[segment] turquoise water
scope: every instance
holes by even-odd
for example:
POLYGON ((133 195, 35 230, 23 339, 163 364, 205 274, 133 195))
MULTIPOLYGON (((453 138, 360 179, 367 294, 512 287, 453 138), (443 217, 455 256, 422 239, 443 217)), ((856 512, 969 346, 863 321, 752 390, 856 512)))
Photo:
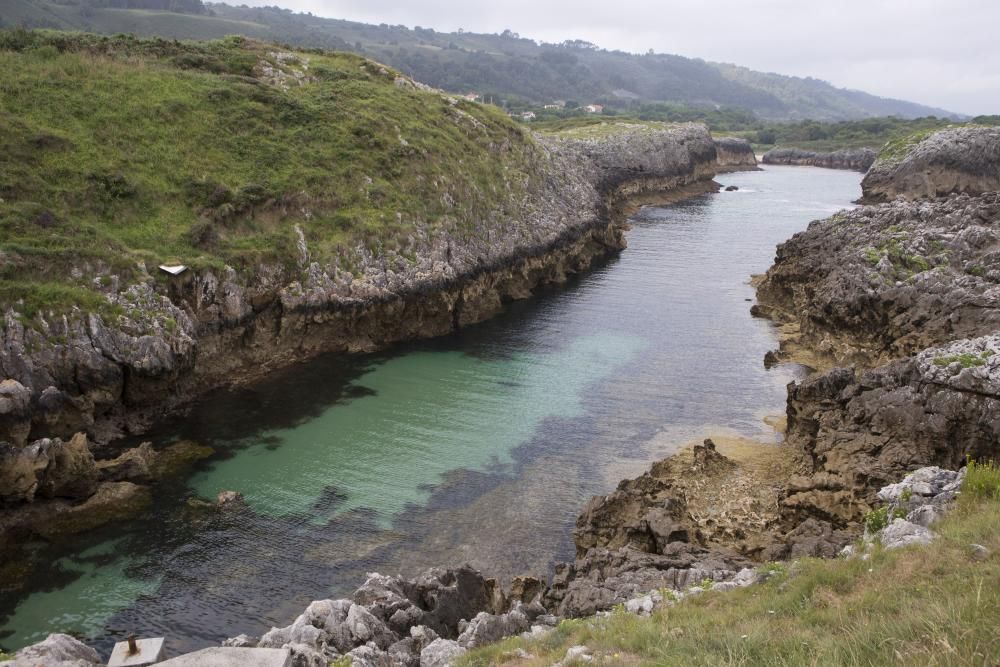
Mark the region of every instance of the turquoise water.
POLYGON ((784 411, 785 384, 797 375, 795 367, 762 368, 763 354, 777 344, 771 324, 750 317, 750 275, 767 270, 778 242, 859 196, 859 173, 774 166, 764 171, 728 174, 717 179, 741 190, 701 196, 673 206, 645 208, 633 217, 628 249, 580 278, 511 306, 498 318, 443 338, 399 346, 378 355, 325 356, 278 373, 257 386, 208 395, 183 416, 149 435, 157 447, 190 438, 217 450, 190 474, 156 488, 152 509, 140 518, 74 538, 70 543, 27 545, 19 585, 0 590, 0 647, 11 650, 58 630, 77 633, 105 649, 128 633, 166 637, 173 652, 214 644, 226 637, 288 624, 311 599, 346 594, 361 583, 366 571, 413 574, 425 566, 470 563, 498 576, 541 573, 573 555, 571 531, 577 514, 591 494, 608 492, 622 475, 635 474, 679 443, 718 430, 774 439, 761 418, 784 411), (188 504, 192 497, 211 499, 222 489, 242 492, 247 506, 220 513, 199 511, 188 504))
POLYGON ((238 456, 214 463, 193 478, 190 485, 197 494, 211 498, 224 489, 240 490, 254 512, 275 517, 305 516, 312 525, 325 524, 337 514, 366 508, 376 511, 380 526, 390 528, 392 519, 408 506, 427 503, 433 486, 446 473, 457 468, 472 470, 508 469, 514 462, 511 453, 548 418, 571 418, 583 415, 582 394, 587 385, 633 358, 644 342, 628 335, 594 334, 574 339, 566 348, 550 354, 518 353, 507 358, 482 358, 455 351, 420 351, 386 360, 361 376, 354 384, 366 390, 361 397, 331 405, 314 418, 291 427, 260 432, 238 456), (314 501, 332 486, 346 497, 334 507, 315 512, 314 501))

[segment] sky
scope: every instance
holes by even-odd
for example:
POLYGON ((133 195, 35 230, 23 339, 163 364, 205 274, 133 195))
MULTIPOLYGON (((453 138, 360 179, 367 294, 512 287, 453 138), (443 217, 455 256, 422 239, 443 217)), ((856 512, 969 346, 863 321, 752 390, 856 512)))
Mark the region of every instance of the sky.
POLYGON ((231 4, 274 5, 331 18, 422 27, 449 32, 459 29, 474 32, 499 33, 508 28, 524 37, 550 42, 581 38, 602 47, 640 53, 650 50, 736 64, 757 70, 822 79, 838 86, 908 100, 971 115, 1000 113, 1000 0, 710 0, 621 0, 594 2, 583 0, 351 0, 228 0, 231 4))

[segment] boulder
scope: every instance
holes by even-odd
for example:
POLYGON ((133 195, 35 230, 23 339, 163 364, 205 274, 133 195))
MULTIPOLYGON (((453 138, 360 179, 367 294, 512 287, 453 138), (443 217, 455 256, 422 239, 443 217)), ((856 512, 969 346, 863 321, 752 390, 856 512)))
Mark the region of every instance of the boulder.
POLYGON ((528 617, 521 611, 516 609, 510 612, 500 615, 490 614, 486 612, 480 612, 470 621, 457 639, 458 644, 464 648, 470 649, 496 642, 506 637, 516 635, 526 631, 531 627, 528 617))
POLYGON ((12 667, 88 667, 104 664, 97 651, 74 638, 65 634, 50 634, 45 640, 22 649, 16 653, 12 662, 8 664, 12 667))
POLYGON ((151 471, 155 463, 157 455, 150 442, 143 442, 138 447, 127 450, 114 459, 99 461, 96 464, 101 481, 130 481, 140 483, 151 481, 151 471))
POLYGON ((930 544, 936 536, 925 527, 914 524, 904 519, 896 518, 887 526, 877 533, 876 537, 886 549, 894 549, 914 545, 923 545, 930 544))
POLYGON ((421 651, 420 656, 420 667, 448 667, 458 658, 466 653, 466 649, 460 646, 456 641, 440 638, 435 640, 421 651))
POLYGON ((77 433, 67 443, 59 440, 43 440, 42 447, 47 448, 49 463, 40 479, 36 495, 49 498, 58 497, 76 499, 85 499, 94 494, 99 482, 98 471, 85 434, 77 433))

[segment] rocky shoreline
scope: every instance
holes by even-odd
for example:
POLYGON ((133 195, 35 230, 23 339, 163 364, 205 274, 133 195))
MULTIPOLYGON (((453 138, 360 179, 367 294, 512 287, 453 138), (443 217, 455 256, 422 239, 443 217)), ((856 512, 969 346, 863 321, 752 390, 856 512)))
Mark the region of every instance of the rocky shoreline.
POLYGON ((762 157, 762 164, 805 166, 813 166, 827 168, 852 170, 866 172, 874 162, 878 151, 872 148, 850 149, 843 149, 831 152, 817 152, 804 150, 796 148, 775 148, 766 152, 762 157))
MULTIPOLYGON (((737 571, 714 563, 665 567, 663 557, 682 562, 678 553, 654 555, 624 546, 605 565, 631 560, 634 567, 600 579, 607 594, 600 599, 573 596, 585 586, 594 587, 598 573, 573 570, 581 561, 563 567, 550 586, 533 577, 517 577, 507 589, 468 566, 451 569, 431 569, 412 579, 374 573, 347 599, 313 601, 289 626, 273 628, 261 637, 242 635, 225 640, 220 648, 205 649, 160 663, 179 667, 203 664, 213 659, 223 664, 239 664, 265 656, 252 652, 260 649, 294 667, 325 667, 345 658, 356 667, 446 667, 469 651, 510 637, 545 638, 564 618, 604 614, 618 604, 627 612, 645 617, 658 608, 707 591, 727 591, 767 581, 770 570, 745 560, 737 571)), ((877 541, 885 550, 934 541, 933 524, 947 512, 961 491, 965 468, 957 472, 926 466, 877 491, 887 519, 863 534, 863 542, 844 538, 834 554, 847 558, 865 557, 877 541)), ((104 664, 95 650, 67 635, 53 634, 43 641, 16 653, 11 667, 34 667, 39 664, 81 667, 104 664)), ((695 451, 695 471, 712 473, 729 466, 726 459, 707 446, 695 451)), ((675 540, 679 534, 662 534, 664 540, 675 540)), ((584 657, 585 649, 566 658, 584 657)))

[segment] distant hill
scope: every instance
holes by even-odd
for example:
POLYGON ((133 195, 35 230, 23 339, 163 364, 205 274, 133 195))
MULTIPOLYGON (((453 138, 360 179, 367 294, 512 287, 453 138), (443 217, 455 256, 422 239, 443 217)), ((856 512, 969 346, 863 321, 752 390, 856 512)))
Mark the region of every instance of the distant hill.
POLYGON ((945 110, 838 88, 820 80, 756 72, 742 67, 665 54, 635 54, 605 50, 579 40, 555 44, 540 44, 509 31, 498 35, 467 33, 442 33, 429 28, 366 24, 296 13, 275 7, 250 8, 185 0, 5 0, 0 8, 0 26, 17 26, 89 31, 108 34, 129 33, 184 39, 209 39, 234 34, 270 39, 293 45, 352 51, 386 63, 429 85, 456 92, 474 92, 516 104, 560 101, 601 104, 622 109, 638 103, 667 102, 687 105, 746 109, 766 120, 844 120, 893 115, 903 118, 934 116, 962 118, 945 110))

